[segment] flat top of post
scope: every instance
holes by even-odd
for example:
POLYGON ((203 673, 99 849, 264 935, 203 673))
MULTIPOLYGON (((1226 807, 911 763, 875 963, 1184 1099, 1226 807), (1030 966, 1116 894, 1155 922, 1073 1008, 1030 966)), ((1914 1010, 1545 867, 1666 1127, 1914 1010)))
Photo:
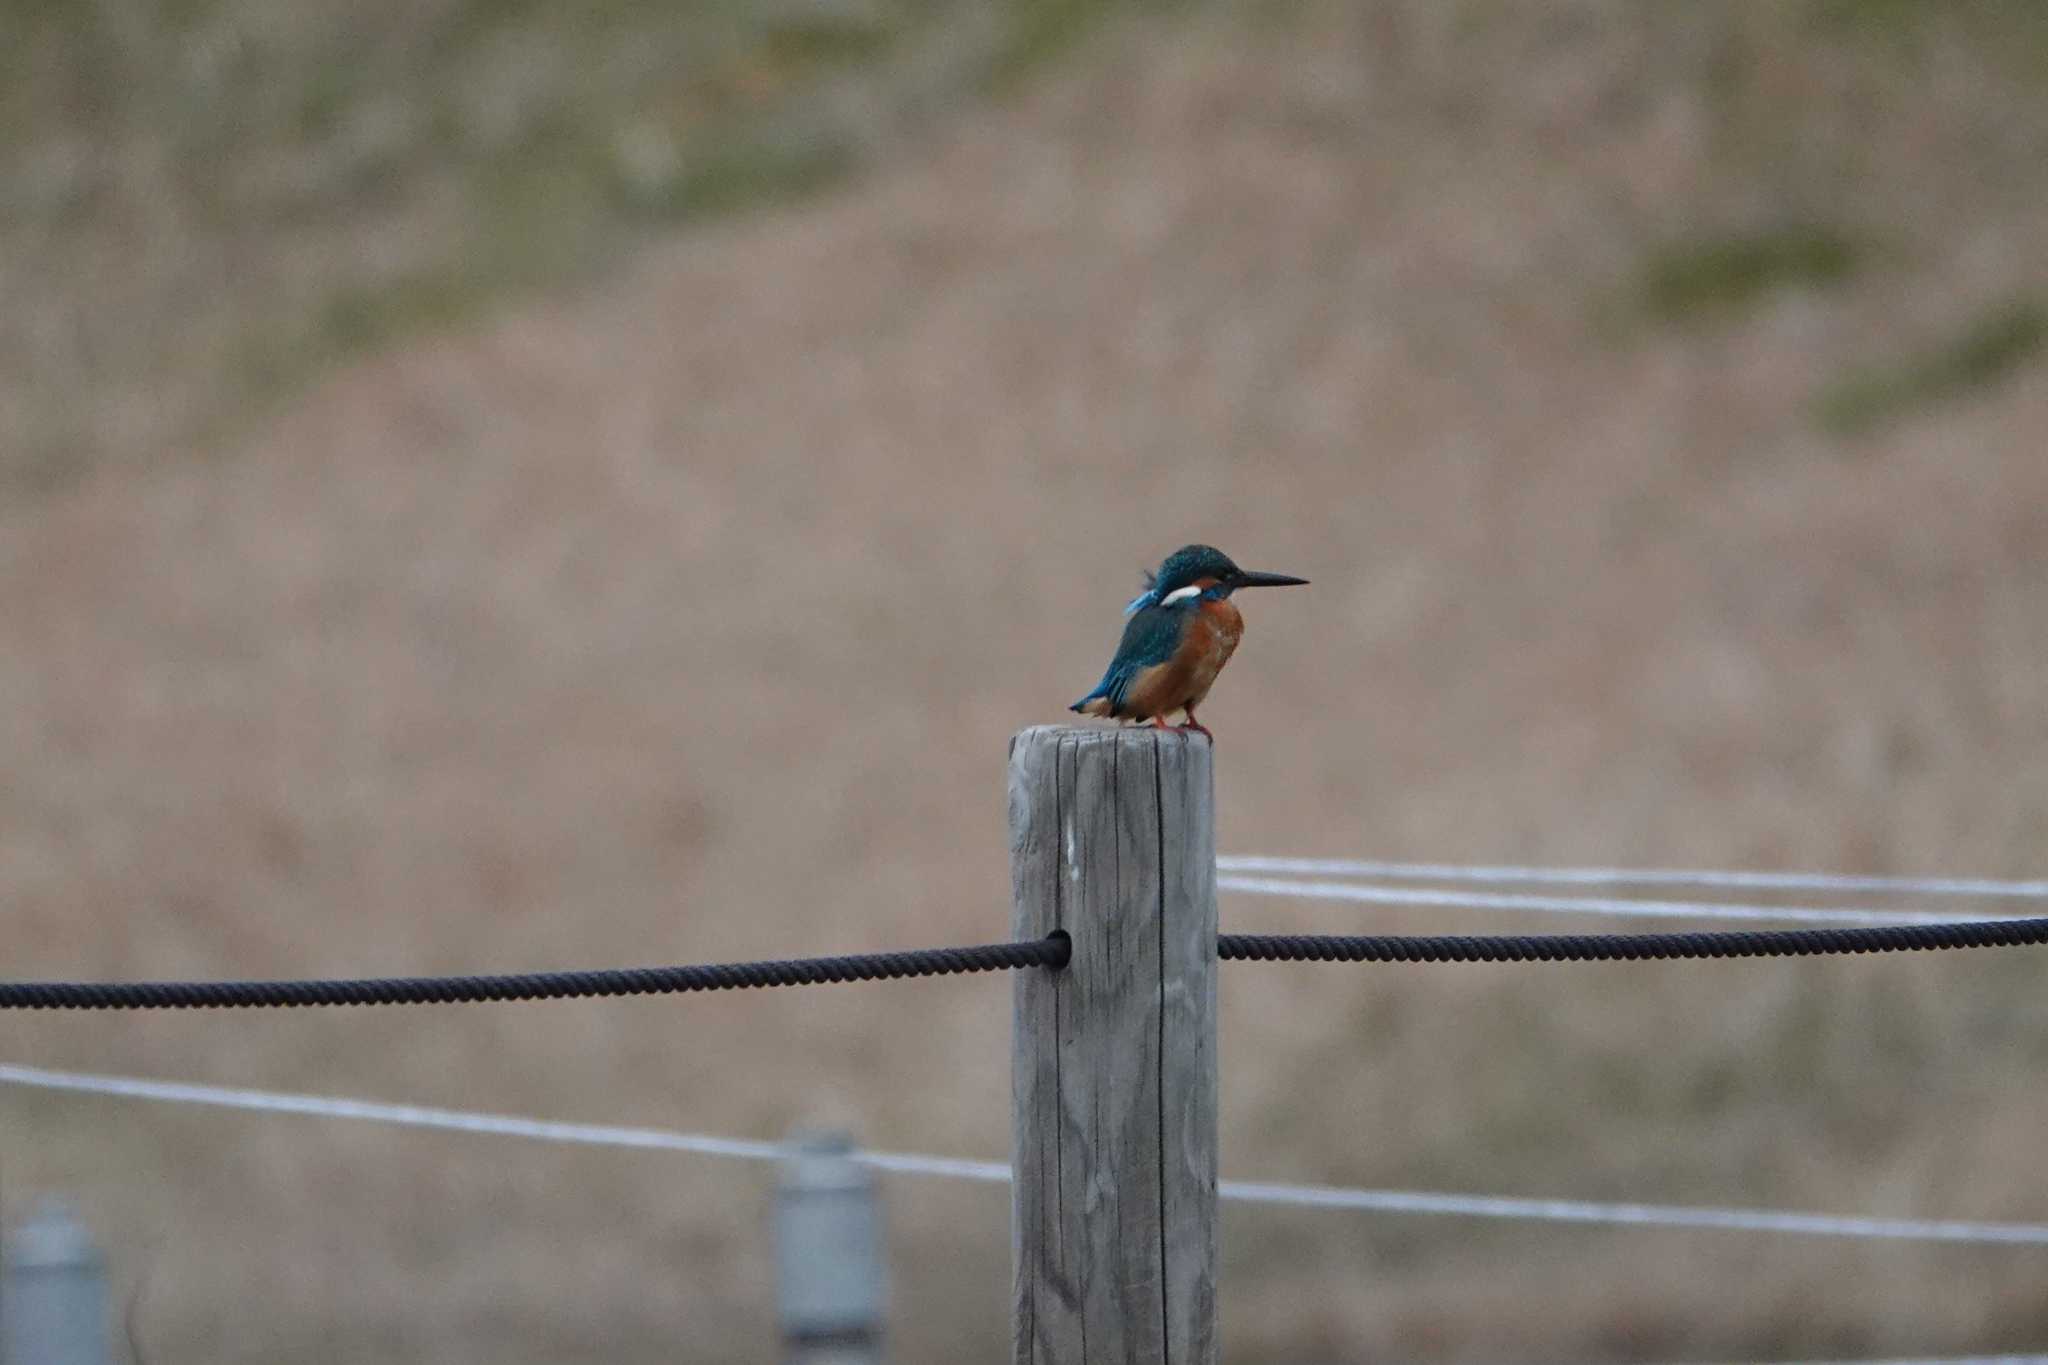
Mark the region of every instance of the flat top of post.
POLYGON ((1015 734, 1011 743, 1012 751, 1024 744, 1071 738, 1080 742, 1101 742, 1134 741, 1150 737, 1179 741, 1205 748, 1210 746, 1210 740, 1197 732, 1176 728, 1164 729, 1154 726, 1041 724, 1026 727, 1015 734))

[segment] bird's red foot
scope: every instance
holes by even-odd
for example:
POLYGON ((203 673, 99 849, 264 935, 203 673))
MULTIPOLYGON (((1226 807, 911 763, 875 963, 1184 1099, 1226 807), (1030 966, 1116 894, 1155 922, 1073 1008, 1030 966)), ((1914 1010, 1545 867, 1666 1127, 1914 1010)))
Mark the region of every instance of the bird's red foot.
POLYGON ((1174 727, 1184 733, 1192 731, 1200 733, 1214 743, 1215 739, 1213 733, 1195 719, 1193 713, 1189 711, 1187 721, 1182 725, 1174 727))

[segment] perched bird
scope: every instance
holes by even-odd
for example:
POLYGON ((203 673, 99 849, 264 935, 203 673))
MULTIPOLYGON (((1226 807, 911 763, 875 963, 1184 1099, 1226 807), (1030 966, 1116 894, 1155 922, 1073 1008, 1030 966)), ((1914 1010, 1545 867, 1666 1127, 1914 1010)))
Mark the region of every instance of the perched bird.
POLYGON ((1167 729, 1165 717, 1178 710, 1186 713, 1185 729, 1213 738, 1194 713, 1237 646, 1243 632, 1243 617, 1229 598, 1240 587, 1302 585, 1308 580, 1281 574, 1242 570, 1220 551, 1205 545, 1188 545, 1168 556, 1155 574, 1147 574, 1147 588, 1125 608, 1129 618, 1118 647, 1100 683, 1069 709, 1086 715, 1145 721, 1167 729))

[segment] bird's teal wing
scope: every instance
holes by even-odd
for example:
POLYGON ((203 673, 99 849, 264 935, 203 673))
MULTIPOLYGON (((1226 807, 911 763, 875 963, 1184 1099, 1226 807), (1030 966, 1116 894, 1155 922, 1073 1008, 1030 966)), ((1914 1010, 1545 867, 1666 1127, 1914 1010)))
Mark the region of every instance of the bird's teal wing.
POLYGON ((1180 641, 1185 612, 1177 607, 1153 605, 1135 611, 1127 621, 1118 647, 1103 677, 1094 690, 1069 707, 1079 712, 1091 701, 1108 700, 1112 714, 1122 710, 1130 687, 1141 670, 1169 661, 1180 641))

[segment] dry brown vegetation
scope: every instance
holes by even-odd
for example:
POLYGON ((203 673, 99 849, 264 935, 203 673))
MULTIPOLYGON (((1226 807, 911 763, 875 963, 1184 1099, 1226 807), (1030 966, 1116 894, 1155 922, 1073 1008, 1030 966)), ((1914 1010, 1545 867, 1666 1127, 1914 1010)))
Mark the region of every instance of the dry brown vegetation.
MULTIPOLYGON (((2036 874, 2048 815, 2048 372, 1980 338, 2032 307, 2048 225, 2042 25, 2022 4, 1232 6, 1112 24, 1019 90, 955 109, 845 188, 655 241, 607 270, 349 362, 220 449, 151 444, 92 406, 64 479, 12 481, 0 514, 0 887, 12 975, 350 974, 698 960, 989 939, 1006 924, 1002 750, 1094 680, 1137 567, 1191 537, 1316 584, 1247 603, 1251 636, 1203 714, 1219 734, 1220 844, 1229 851, 2036 874)), ((1224 976, 1224 1170, 1232 1176, 2038 1221, 2048 1009, 2031 953, 1793 964, 1380 970, 1235 966, 1224 976)), ((715 1163, 9 1093, 0 1097, 0 1169, 11 1206, 44 1187, 78 1191, 114 1252, 154 1361, 760 1360, 770 1353, 765 1173, 715 1163)), ((841 1120, 874 1145, 995 1156, 1007 1142, 1006 988, 987 979, 666 1001, 283 1016, 6 1019, 4 1055, 29 1062, 755 1135, 841 1120)), ((2040 1254, 1228 1210, 1223 1318, 1231 1360, 1714 1359, 2040 1349, 2048 1340, 2040 1254)), ((899 1359, 991 1361, 1005 1341, 1007 1203, 995 1190, 892 1184, 899 1359)), ((1497 927, 1451 915, 1228 900, 1234 927, 1497 927)), ((0 411, 50 403, 46 370, 7 368, 0 411)), ((168 378, 181 410, 212 402, 204 365, 168 378)), ((63 304, 107 328, 85 280, 63 304)), ((176 368, 174 318, 146 334, 176 368)))

